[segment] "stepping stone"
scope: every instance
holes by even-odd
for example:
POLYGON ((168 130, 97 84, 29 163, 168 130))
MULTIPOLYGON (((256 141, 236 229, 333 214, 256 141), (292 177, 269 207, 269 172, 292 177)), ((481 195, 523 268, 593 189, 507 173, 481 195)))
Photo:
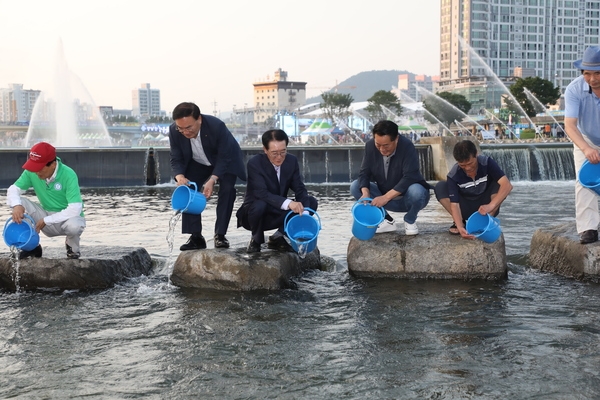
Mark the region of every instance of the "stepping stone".
POLYGON ((281 252, 264 248, 260 253, 247 254, 244 247, 237 249, 209 249, 181 252, 174 265, 171 281, 176 286, 187 288, 195 288, 242 291, 259 290, 275 290, 294 287, 293 278, 310 269, 321 269, 320 254, 318 248, 309 253, 303 258, 292 252, 281 252))
MULTIPOLYGON (((108 288, 125 279, 149 274, 152 269, 152 260, 145 248, 134 248, 95 246, 93 247, 81 247, 82 258, 78 259, 68 259, 64 250, 53 249, 45 250, 42 258, 29 258, 19 261, 18 276, 18 287, 25 290, 46 289, 74 290, 79 289, 88 290, 108 288)), ((10 253, 2 253, 0 257, 0 287, 14 292, 17 288, 15 280, 16 276, 14 261, 10 259, 10 253)))
POLYGON ((402 229, 395 232, 377 234, 371 239, 364 242, 352 236, 349 244, 347 254, 348 271, 355 277, 417 279, 454 279, 469 280, 473 279, 500 280, 507 278, 507 268, 504 235, 493 243, 486 243, 478 239, 472 240, 464 239, 457 235, 448 234, 449 224, 422 224, 417 222, 420 234, 407 237, 402 229))

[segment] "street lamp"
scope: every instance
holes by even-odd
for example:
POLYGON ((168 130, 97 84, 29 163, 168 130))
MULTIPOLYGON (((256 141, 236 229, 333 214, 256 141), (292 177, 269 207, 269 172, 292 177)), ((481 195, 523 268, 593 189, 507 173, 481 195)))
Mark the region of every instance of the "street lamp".
POLYGON ((247 110, 246 112, 247 107, 247 103, 244 103, 244 118, 245 132, 246 136, 248 136, 248 132, 247 117, 247 110))

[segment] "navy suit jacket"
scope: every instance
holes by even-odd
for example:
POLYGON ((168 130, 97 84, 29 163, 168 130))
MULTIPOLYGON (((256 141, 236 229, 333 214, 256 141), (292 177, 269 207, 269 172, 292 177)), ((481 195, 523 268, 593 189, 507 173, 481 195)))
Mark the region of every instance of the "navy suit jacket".
POLYGON ((358 179, 360 189, 364 187, 368 188, 371 182, 375 182, 383 195, 393 189, 404 195, 410 185, 416 183, 420 184, 429 190, 432 187, 425 181, 420 172, 418 154, 412 142, 400 134, 398 137, 398 143, 395 154, 391 158, 387 178, 385 176, 383 157, 376 147, 373 138, 365 143, 365 151, 358 179))
POLYGON ((262 153, 254 156, 247 162, 248 174, 247 188, 243 205, 249 204, 257 200, 262 200, 279 210, 287 198, 290 188, 295 194, 295 199, 307 207, 309 195, 301 178, 298 160, 294 155, 288 153, 285 158, 280 168, 280 182, 277 178, 277 174, 273 165, 269 160, 266 154, 262 153))
MULTIPOLYGON (((213 116, 201 114, 202 121, 201 128, 199 133, 204 151, 213 168, 212 174, 221 177, 226 173, 237 175, 242 181, 246 181, 246 171, 244 167, 243 156, 240 146, 226 126, 221 120, 213 116)), ((169 129, 170 153, 171 168, 174 176, 181 174, 185 175, 188 165, 193 159, 192 148, 191 141, 177 130, 174 122, 169 129)))

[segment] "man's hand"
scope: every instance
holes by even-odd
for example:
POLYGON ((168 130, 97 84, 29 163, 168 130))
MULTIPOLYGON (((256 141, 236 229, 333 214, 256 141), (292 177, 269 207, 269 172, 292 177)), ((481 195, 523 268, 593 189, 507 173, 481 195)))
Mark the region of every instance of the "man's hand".
POLYGON ((298 214, 302 214, 304 210, 303 204, 300 202, 293 201, 288 205, 289 209, 298 214))
POLYGON ((481 205, 478 210, 478 211, 481 215, 485 215, 490 214, 494 211, 494 207, 493 206, 489 204, 484 204, 486 205, 481 205))
POLYGON ((12 208, 12 217, 13 221, 19 224, 21 223, 24 217, 25 212, 25 208, 21 205, 17 205, 12 208))
POLYGON ((182 174, 180 174, 175 176, 175 181, 176 179, 177 186, 187 185, 189 184, 189 180, 182 174))
POLYGON ((371 203, 372 205, 378 207, 383 207, 390 201, 384 196, 379 196, 375 198, 371 201, 371 203))
POLYGON ((583 150, 583 152, 586 158, 589 162, 593 164, 597 164, 600 160, 600 155, 599 151, 591 147, 588 147, 583 150))
POLYGON ((46 225, 43 218, 36 223, 36 227, 35 228, 37 233, 41 233, 40 232, 46 225))
POLYGON ((458 227, 458 231, 459 231, 461 237, 467 239, 471 239, 471 240, 475 239, 475 236, 473 235, 468 234, 465 228, 463 227, 458 227))
POLYGON ((207 200, 208 199, 212 196, 212 195, 214 191, 215 181, 214 181, 211 176, 205 183, 203 189, 203 193, 207 200))

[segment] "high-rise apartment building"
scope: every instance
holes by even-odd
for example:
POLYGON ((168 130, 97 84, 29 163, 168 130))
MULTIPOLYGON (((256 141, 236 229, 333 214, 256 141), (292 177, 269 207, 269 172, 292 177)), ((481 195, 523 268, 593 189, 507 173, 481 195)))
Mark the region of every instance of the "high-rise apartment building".
POLYGON ((391 91, 395 93, 402 103, 412 100, 418 102, 423 100, 426 96, 427 92, 432 92, 435 90, 435 86, 439 81, 439 76, 418 75, 410 73, 398 75, 398 88, 391 91))
POLYGON ((305 103, 306 99, 306 82, 297 82, 287 81, 287 72, 280 68, 275 72, 274 79, 261 82, 254 83, 254 123, 264 122, 268 118, 273 116, 279 112, 292 112, 305 103))
POLYGON ((30 121, 36 101, 40 94, 40 90, 24 90, 22 84, 10 84, 8 88, 4 88, 0 89, 0 121, 9 122, 21 122, 30 121))
POLYGON ((501 80, 509 83, 515 76, 515 67, 524 71, 532 71, 533 75, 550 81, 563 90, 580 72, 574 69, 573 61, 580 59, 588 46, 598 44, 600 36, 600 1, 593 0, 441 0, 440 82, 438 91, 454 91, 465 95, 474 106, 485 107, 498 106, 500 93, 494 93, 495 79, 485 65, 501 80), (468 47, 461 44, 461 38, 472 47, 472 53, 468 47))
POLYGON ((142 116, 144 117, 157 116, 161 115, 160 104, 160 89, 152 89, 150 83, 143 83, 141 87, 132 91, 132 105, 133 115, 138 117, 142 116))

